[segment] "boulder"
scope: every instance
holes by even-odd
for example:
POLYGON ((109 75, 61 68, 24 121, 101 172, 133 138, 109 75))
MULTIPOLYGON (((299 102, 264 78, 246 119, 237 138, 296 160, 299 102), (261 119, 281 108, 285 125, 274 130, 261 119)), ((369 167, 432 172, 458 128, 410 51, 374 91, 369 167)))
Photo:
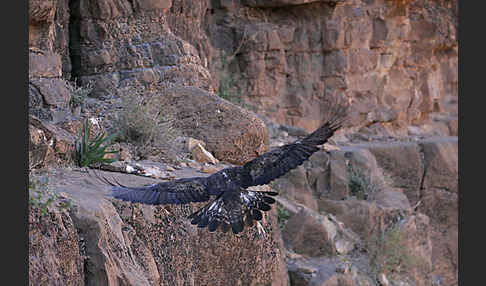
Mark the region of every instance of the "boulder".
POLYGON ((313 191, 309 184, 307 180, 306 169, 301 165, 285 174, 285 175, 277 179, 271 183, 273 188, 279 191, 279 194, 284 197, 297 203, 304 205, 309 208, 314 210, 318 209, 317 203, 314 196, 313 191))
POLYGON ((449 138, 437 139, 431 139, 418 142, 424 155, 425 167, 425 175, 423 185, 424 189, 442 189, 451 192, 458 193, 458 141, 457 137, 447 137, 449 138))
POLYGON ((402 189, 412 205, 416 204, 419 200, 421 183, 424 172, 424 168, 419 146, 414 143, 403 143, 392 143, 388 144, 372 143, 366 146, 373 155, 378 165, 383 171, 385 176, 387 176, 393 187, 400 188, 402 189))
POLYGON ((369 183, 373 184, 378 188, 380 188, 387 184, 385 178, 383 169, 379 166, 377 161, 375 157, 367 147, 366 149, 366 145, 362 147, 359 145, 355 146, 344 146, 340 149, 344 154, 344 161, 347 161, 348 173, 350 168, 354 171, 360 173, 369 183))
POLYGON ((306 286, 354 286, 363 285, 370 286, 375 285, 372 280, 363 273, 362 273, 354 266, 350 266, 350 263, 344 259, 336 258, 318 257, 320 258, 302 259, 289 259, 288 263, 289 277, 291 285, 306 286))
POLYGON ((327 194, 326 198, 327 197, 331 199, 340 200, 346 198, 350 195, 349 184, 349 175, 346 163, 343 152, 334 152, 330 159, 329 170, 329 185, 327 194))
POLYGON ((291 217, 287 222, 282 232, 283 239, 287 248, 292 250, 296 253, 309 257, 330 256, 337 254, 346 254, 353 250, 358 238, 352 231, 344 228, 343 224, 338 221, 332 216, 324 216, 306 207, 302 207, 299 212, 291 217))
POLYGON ((372 199, 376 204, 386 208, 395 209, 399 209, 407 211, 411 211, 411 206, 409 201, 405 195, 402 189, 396 188, 385 187, 385 188, 378 190, 374 195, 373 193, 372 199))
POLYGON ((163 91, 160 96, 163 103, 173 111, 174 123, 174 127, 181 131, 184 136, 193 137, 206 143, 206 150, 210 152, 219 160, 228 162, 234 164, 243 164, 269 150, 269 136, 263 121, 251 112, 198 88, 192 87, 174 87, 163 91))
POLYGON ((374 202, 359 200, 354 198, 350 199, 337 201, 335 200, 323 199, 319 201, 319 213, 331 214, 336 217, 337 220, 341 222, 360 237, 365 239, 382 231, 386 228, 386 226, 398 216, 402 216, 411 210, 407 209, 382 207, 374 202))
POLYGON ((206 150, 204 148, 201 144, 196 144, 191 150, 193 158, 197 161, 201 163, 208 163, 215 164, 219 162, 216 158, 212 157, 214 156, 206 150))
POLYGON ((64 81, 64 80, 57 78, 49 79, 51 78, 41 78, 39 79, 31 80, 31 84, 35 86, 38 90, 42 96, 46 104, 58 107, 66 107, 69 103, 71 99, 71 94, 69 90, 64 81))
POLYGON ((292 259, 288 262, 287 266, 289 274, 290 285, 301 286, 307 286, 319 270, 318 265, 313 264, 301 259, 292 259))
POLYGON ((33 169, 39 167, 45 167, 51 164, 59 164, 72 162, 73 157, 75 137, 70 133, 60 127, 44 121, 30 115, 29 118, 29 169, 33 169))

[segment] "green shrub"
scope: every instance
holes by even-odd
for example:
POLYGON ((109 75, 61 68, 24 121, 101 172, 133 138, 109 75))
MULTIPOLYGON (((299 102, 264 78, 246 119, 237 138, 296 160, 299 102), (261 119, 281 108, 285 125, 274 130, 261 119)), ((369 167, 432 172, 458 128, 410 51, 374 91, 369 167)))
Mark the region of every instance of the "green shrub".
POLYGON ((291 213, 289 211, 278 204, 277 205, 278 223, 279 227, 282 228, 290 218, 291 217, 291 213))
POLYGON ((220 97, 235 104, 245 108, 249 108, 244 101, 241 94, 236 86, 237 82, 237 76, 243 77, 246 74, 238 74, 230 71, 230 65, 236 56, 232 55, 227 55, 223 50, 219 59, 218 68, 218 81, 219 85, 217 94, 220 97))
POLYGON ((409 273, 414 269, 424 268, 424 260, 413 254, 406 244, 406 236, 398 223, 397 222, 385 231, 375 236, 367 241, 367 250, 370 255, 372 271, 372 275, 376 277, 381 273, 393 278, 397 275, 409 273))
POLYGON ((349 178, 348 186, 351 194, 352 195, 361 200, 365 200, 369 199, 372 194, 377 192, 381 188, 378 184, 373 182, 358 169, 353 167, 350 163, 347 166, 347 170, 349 178))
POLYGON ((277 205, 277 210, 279 222, 281 221, 285 221, 289 219, 291 215, 290 216, 290 212, 286 209, 279 206, 281 205, 277 205))
POLYGON ((79 131, 75 146, 76 150, 76 162, 80 167, 84 167, 99 163, 111 163, 117 160, 110 158, 105 158, 106 154, 114 153, 118 153, 120 151, 106 151, 106 149, 112 145, 116 134, 114 134, 107 136, 103 133, 99 134, 93 139, 90 138, 90 128, 89 123, 87 118, 84 123, 83 132, 79 131))
POLYGON ((160 98, 156 96, 144 96, 141 91, 134 89, 127 89, 121 97, 122 109, 113 115, 114 126, 118 134, 118 140, 131 143, 137 156, 144 158, 150 154, 154 155, 163 150, 171 150, 173 144, 172 143, 178 132, 173 126, 173 122, 172 118, 160 101, 160 98))
POLYGON ((404 239, 403 233, 401 231, 398 226, 394 226, 383 234, 382 236, 378 238, 378 249, 375 264, 376 262, 381 272, 386 274, 394 272, 399 270, 402 265, 408 265, 412 262, 409 254, 403 243, 404 239))
POLYGON ((87 85, 83 86, 78 86, 76 82, 77 81, 65 81, 66 85, 68 88, 71 94, 70 106, 73 108, 78 106, 82 106, 89 93, 93 90, 93 85, 90 81, 87 85))
POLYGON ((39 179, 33 179, 29 178, 29 206, 31 207, 38 208, 43 216, 47 214, 50 207, 55 207, 62 211, 64 210, 69 211, 72 206, 72 201, 69 199, 65 200, 58 198, 57 193, 53 192, 48 189, 48 177, 44 176, 39 179))

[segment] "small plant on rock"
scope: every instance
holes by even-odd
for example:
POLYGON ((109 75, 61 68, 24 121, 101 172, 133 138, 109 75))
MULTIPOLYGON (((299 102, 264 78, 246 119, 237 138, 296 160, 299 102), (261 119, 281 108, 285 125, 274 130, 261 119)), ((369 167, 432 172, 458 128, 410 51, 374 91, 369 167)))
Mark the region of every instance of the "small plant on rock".
POLYGON ((44 176, 39 179, 29 179, 29 206, 31 207, 38 208, 43 216, 47 215, 49 208, 53 206, 57 208, 62 211, 65 210, 67 211, 71 209, 72 205, 72 201, 69 199, 65 200, 58 197, 56 193, 49 190, 48 187, 48 177, 44 176))
POLYGON ((237 84, 237 77, 244 78, 247 74, 238 74, 230 71, 230 65, 235 57, 235 53, 229 56, 222 50, 219 62, 218 77, 219 81, 218 92, 217 91, 218 96, 224 99, 242 107, 247 108, 251 107, 245 103, 240 92, 238 91, 237 84))
POLYGON ((291 213, 286 209, 280 206, 280 204, 277 204, 278 223, 279 227, 282 228, 290 218, 291 217, 291 213))
POLYGON ((365 200, 369 199, 371 195, 379 190, 380 186, 377 184, 371 181, 368 177, 364 175, 362 171, 354 167, 350 164, 348 164, 347 169, 349 177, 348 187, 352 195, 361 200, 365 200))
POLYGON ((90 134, 91 130, 89 124, 88 119, 85 119, 84 125, 83 132, 79 131, 75 146, 76 150, 76 160, 77 164, 81 167, 85 167, 90 166, 94 164, 101 163, 105 163, 109 164, 117 160, 116 159, 110 158, 105 158, 106 155, 112 153, 117 153, 120 151, 107 151, 106 149, 112 145, 116 134, 113 134, 107 137, 106 134, 102 133, 95 137, 94 139, 90 138, 90 134))
POLYGON ((174 146, 173 142, 178 134, 177 130, 173 128, 173 122, 172 118, 165 108, 157 95, 151 96, 143 95, 141 91, 133 88, 122 91, 124 93, 121 98, 122 108, 114 115, 112 119, 119 135, 117 140, 132 143, 136 155, 142 158, 159 153, 163 150, 171 150, 174 146))
POLYGON ((78 106, 82 106, 89 93, 93 90, 93 85, 90 81, 87 85, 83 86, 78 86, 76 82, 77 81, 70 82, 72 81, 65 81, 68 88, 71 94, 70 106, 73 108, 78 106))
POLYGON ((419 257, 413 254, 407 246, 406 235, 398 222, 391 225, 388 229, 381 233, 374 236, 367 241, 367 250, 370 255, 373 275, 377 278, 380 273, 392 278, 400 274, 409 273, 412 269, 423 268, 423 260, 419 257))

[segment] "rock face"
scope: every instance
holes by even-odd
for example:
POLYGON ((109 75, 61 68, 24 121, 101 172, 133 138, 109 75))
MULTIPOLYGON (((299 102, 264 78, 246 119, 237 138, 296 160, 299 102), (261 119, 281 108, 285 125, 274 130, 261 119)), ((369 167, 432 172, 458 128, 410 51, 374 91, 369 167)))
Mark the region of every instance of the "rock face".
MULTIPOLYGON (((76 171, 56 170, 49 174, 49 188, 56 192, 64 192, 65 196, 71 198, 75 207, 68 216, 64 215, 58 231, 56 227, 60 222, 60 216, 57 223, 47 225, 56 231, 54 236, 41 231, 42 227, 32 222, 30 233, 31 237, 30 254, 31 265, 42 267, 51 267, 52 273, 67 272, 58 281, 71 285, 272 285, 287 286, 287 276, 283 250, 279 232, 275 210, 264 217, 263 226, 266 232, 265 236, 259 234, 255 227, 246 230, 240 236, 235 236, 231 233, 210 233, 190 224, 186 217, 200 206, 194 205, 157 207, 123 202, 109 199, 105 196, 107 188, 95 177, 76 171), (80 252, 77 246, 78 241, 82 241, 83 248, 80 252), (70 248, 65 248, 66 243, 75 244, 70 248), (57 253, 55 249, 68 250, 57 253), (67 235, 73 236, 68 238, 62 238, 67 235), (39 256, 44 251, 45 257, 39 256), (62 265, 68 264, 69 268, 62 265)), ((156 180, 137 176, 116 174, 114 178, 123 184, 138 185, 156 182, 156 180)), ((43 268, 31 268, 31 285, 43 285, 43 268)), ((193 176, 202 174, 188 172, 186 175, 193 176)), ((110 173, 100 173, 105 176, 110 173)))
POLYGON ((71 69, 69 54, 69 41, 68 26, 69 20, 68 5, 68 1, 56 1, 52 0, 46 1, 31 0, 29 3, 29 113, 34 115, 41 119, 55 120, 59 117, 66 117, 69 112, 68 106, 71 96, 61 77, 69 78, 71 69))
POLYGON ((52 211, 47 215, 42 215, 38 208, 29 208, 29 285, 84 285, 84 267, 83 258, 78 244, 79 240, 78 234, 75 226, 71 218, 68 214, 57 211, 52 211))
MULTIPOLYGON (((233 75, 244 98, 258 113, 266 115, 279 123, 303 127, 310 131, 318 127, 327 108, 326 98, 337 96, 348 96, 353 99, 353 115, 350 124, 355 127, 376 125, 373 128, 393 125, 392 129, 410 124, 436 126, 428 131, 453 136, 449 127, 457 116, 458 93, 457 88, 457 46, 458 1, 393 1, 383 0, 369 1, 349 0, 345 1, 219 1, 220 6, 215 6, 208 28, 212 45, 230 55, 236 54, 226 71, 233 75)), ((216 63, 221 54, 214 53, 212 63, 216 63)), ((211 65, 213 74, 217 74, 218 64, 211 65)), ((180 1, 188 6, 190 1, 180 1)))
MULTIPOLYGON (((305 134, 321 125, 331 97, 346 96, 353 102, 347 127, 358 135, 339 138, 363 140, 424 135, 457 136, 458 0, 414 1, 366 0, 267 0, 214 1, 174 0, 144 1, 110 0, 93 1, 29 0, 29 169, 70 163, 74 139, 83 117, 105 117, 123 89, 129 87, 141 88, 161 98, 174 112, 176 125, 186 135, 206 142, 205 148, 221 161, 242 164, 268 150, 269 136, 262 120, 254 114, 216 96, 214 92, 228 81, 252 110, 278 123, 289 125, 285 130, 286 137, 305 134), (94 84, 85 107, 75 109, 72 104, 74 96, 65 80, 94 84)), ((388 144, 369 143, 344 147, 341 151, 317 152, 308 161, 272 184, 287 201, 293 215, 283 229, 286 246, 296 252, 286 256, 292 285, 373 285, 377 282, 394 285, 458 284, 457 138, 388 144), (388 233, 390 226, 398 226, 398 244, 419 258, 420 264, 408 264, 391 274, 383 265, 381 274, 370 268, 378 259, 363 253, 368 243, 388 233), (362 173, 353 173, 350 166, 362 173)), ((31 285, 65 284, 70 285, 288 285, 287 272, 275 212, 263 223, 268 236, 264 239, 253 229, 236 238, 230 235, 210 234, 189 225, 185 217, 198 206, 170 207, 151 207, 106 200, 99 182, 78 172, 64 170, 53 175, 53 188, 66 192, 73 198, 76 207, 69 215, 53 212, 43 219, 33 210, 29 215, 31 285)), ((154 180, 115 175, 124 184, 145 184, 154 180)))
POLYGON ((73 160, 72 153, 73 155, 75 137, 72 134, 50 123, 44 122, 33 116, 29 116, 29 169, 44 167, 51 165, 72 162, 73 160))
POLYGON ((93 84, 93 89, 88 95, 99 103, 91 104, 97 116, 107 117, 110 111, 97 112, 100 106, 111 105, 111 98, 121 96, 120 90, 127 87, 139 88, 160 96, 165 95, 178 119, 177 125, 188 135, 202 139, 208 143, 208 148, 218 159, 233 163, 241 164, 268 150, 268 137, 263 122, 252 113, 214 96, 210 73, 205 64, 201 62, 198 52, 192 45, 173 34, 167 25, 168 11, 173 1, 149 1, 133 3, 129 1, 71 1, 69 5, 66 1, 53 1, 46 3, 31 0, 31 30, 29 73, 30 84, 29 93, 29 112, 40 119, 56 125, 66 124, 79 117, 70 106, 71 93, 63 79, 76 79, 79 85, 93 84), (69 26, 65 21, 67 16, 69 26))
MULTIPOLYGON (((275 181, 273 185, 279 189, 282 196, 289 200, 281 206, 293 213, 283 229, 283 236, 287 248, 306 257, 327 256, 337 251, 338 241, 329 238, 333 228, 324 223, 323 216, 331 216, 336 222, 332 224, 359 236, 359 242, 348 238, 348 245, 354 245, 359 248, 360 243, 366 245, 390 233, 390 249, 382 249, 381 253, 393 254, 395 258, 401 256, 403 277, 391 277, 387 274, 387 279, 397 283, 408 277, 413 278, 406 283, 425 285, 431 281, 439 281, 445 285, 457 285, 458 241, 458 187, 457 138, 451 137, 412 142, 390 143, 368 143, 341 147, 340 151, 331 151, 328 156, 323 152, 317 152, 298 170, 294 170, 275 181), (296 180, 307 186, 305 193, 309 195, 306 200, 297 200, 299 193, 303 190, 294 188, 296 180), (406 248, 409 254, 394 252, 401 248, 406 248), (317 212, 313 215, 303 215, 313 210, 317 212), (299 203, 288 208, 288 202, 299 203), (389 232, 391 227, 397 227, 394 232, 389 232), (363 196, 363 192, 367 192, 367 196, 363 196)), ((361 268, 359 273, 368 272, 368 277, 372 271, 361 268)), ((379 269, 387 269, 393 266, 384 264, 379 269)), ((350 258, 357 265, 363 265, 355 258, 350 258)), ((302 274, 293 273, 295 279, 302 274)), ((367 264, 373 265, 373 259, 370 254, 371 261, 367 264)), ((304 274, 302 279, 310 281, 304 274)))
POLYGON ((115 1, 108 0, 95 2, 87 1, 78 1, 70 7, 72 21, 70 25, 72 38, 71 51, 73 74, 83 82, 93 81, 95 86, 91 96, 100 98, 116 95, 118 88, 126 86, 142 86, 149 88, 160 89, 164 86, 173 85, 197 86, 208 91, 212 91, 209 72, 205 69, 201 62, 197 51, 193 46, 174 35, 169 29, 166 16, 168 9, 172 6, 172 1, 145 1, 134 3, 127 1, 115 1))
POLYGON ((102 99, 118 96, 120 87, 139 86, 156 92, 172 86, 194 86, 213 93, 225 76, 229 78, 243 99, 253 110, 278 122, 302 127, 310 131, 322 124, 329 97, 348 96, 353 102, 349 125, 360 132, 401 136, 426 133, 445 136, 457 134, 457 1, 390 1, 386 0, 368 1, 196 1, 188 0, 131 2, 122 0, 84 1, 29 1, 29 67, 31 112, 39 118, 64 121, 70 118, 65 106, 71 98, 59 78, 77 79, 80 84, 93 83, 94 88, 89 96, 102 99))
MULTIPOLYGON (((222 74, 229 74, 243 98, 255 111, 281 123, 303 127, 310 131, 321 125, 328 104, 326 98, 346 95, 354 101, 350 126, 376 133, 389 129, 407 133, 406 125, 417 125, 421 131, 439 135, 457 135, 457 47, 458 1, 391 1, 387 0, 365 1, 356 0, 338 1, 197 1, 187 0, 130 2, 122 0, 84 1, 40 1, 30 0, 29 5, 29 75, 33 77, 49 78, 58 88, 42 96, 49 97, 47 105, 62 105, 68 98, 58 82, 59 78, 77 78, 80 83, 94 82, 94 88, 90 97, 105 98, 117 95, 117 89, 128 85, 160 90, 168 86, 195 86, 210 92, 215 91, 222 74), (222 71, 221 61, 230 60, 222 71)), ((31 82, 34 91, 40 84, 31 82)))
POLYGON ((282 232, 284 241, 287 248, 297 253, 309 257, 332 256, 336 254, 346 254, 353 250, 359 238, 352 231, 345 229, 332 216, 323 216, 303 206, 301 210, 290 218, 282 232))

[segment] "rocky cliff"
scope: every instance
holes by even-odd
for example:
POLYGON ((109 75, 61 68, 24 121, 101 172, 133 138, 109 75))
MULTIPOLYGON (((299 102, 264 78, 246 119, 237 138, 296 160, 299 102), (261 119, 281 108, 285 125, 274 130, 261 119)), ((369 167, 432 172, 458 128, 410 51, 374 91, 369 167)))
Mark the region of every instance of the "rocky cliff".
MULTIPOLYGON (((230 233, 209 233, 190 224, 186 217, 200 206, 147 206, 111 200, 106 197, 108 186, 96 177, 81 170, 56 169, 42 175, 49 178, 47 187, 64 197, 72 200, 74 207, 69 213, 52 208, 47 215, 42 216, 37 208, 31 208, 29 215, 29 230, 30 238, 29 249, 30 285, 229 285, 287 285, 287 275, 281 238, 276 222, 277 218, 275 210, 265 218, 263 225, 266 233, 259 233, 256 228, 248 229, 238 237, 230 233)), ((100 172, 100 175, 114 178, 122 184, 139 185, 156 182, 156 180, 137 176, 100 172)), ((175 172, 177 176, 198 176, 205 175, 188 169, 175 172)))
MULTIPOLYGON (((419 285, 456 285, 458 281, 458 166, 458 148, 456 136, 448 138, 432 138, 418 142, 372 143, 353 144, 331 152, 328 157, 324 152, 313 155, 308 161, 271 185, 279 191, 283 199, 282 204, 292 215, 283 229, 283 237, 287 247, 291 247, 296 253, 316 259, 330 253, 348 254, 362 246, 371 260, 366 265, 372 265, 372 269, 360 268, 371 276, 386 272, 393 285, 399 285, 401 279, 419 285), (378 264, 373 250, 376 245, 369 246, 370 241, 375 243, 378 236, 385 241, 391 231, 397 231, 396 241, 388 238, 390 249, 379 248, 381 254, 387 256, 387 263, 378 264), (324 237, 328 232, 334 233, 334 238, 328 240, 312 239, 316 234, 316 226, 333 219, 360 238, 344 233, 339 235, 339 227, 322 225, 317 233, 324 237), (412 255, 400 254, 399 248, 403 248, 412 255), (401 240, 399 238, 397 229, 401 229, 401 240), (307 213, 315 213, 311 217, 307 213), (394 266, 397 261, 402 261, 394 266)), ((355 258, 349 258, 358 269, 364 265, 355 258)), ((294 275, 302 275, 302 270, 293 269, 294 275)), ((313 265, 317 273, 319 263, 313 265)), ((301 258, 295 261, 302 263, 301 258)))
MULTIPOLYGON (((298 285, 457 285, 457 228, 457 136, 457 128, 458 0, 144 0, 47 0, 29 0, 29 166, 32 178, 49 177, 49 190, 74 202, 69 212, 50 207, 46 214, 38 207, 29 208, 29 276, 31 285, 298 285), (275 146, 298 138, 322 124, 331 97, 347 97, 351 103, 350 121, 333 139, 342 150, 316 153, 310 160, 270 186, 280 192, 279 208, 266 217, 264 235, 253 229, 240 236, 209 234, 188 224, 184 217, 198 206, 172 207, 150 207, 107 200, 105 184, 73 166, 74 142, 84 119, 89 118, 95 134, 115 128, 112 116, 122 110, 127 91, 146 100, 154 100, 170 115, 180 137, 202 139, 205 148, 224 163, 242 164, 275 146)), ((222 166, 203 166, 190 160, 170 166, 162 179, 209 173, 222 166)), ((109 173, 124 184, 146 184, 155 179, 109 173)), ((122 142, 116 144, 122 162, 133 164, 132 146, 122 142)))
MULTIPOLYGON (((296 1, 198 1, 185 0, 165 1, 32 1, 29 8, 30 86, 31 108, 46 106, 58 108, 69 102, 69 95, 58 78, 76 79, 81 83, 93 82, 94 88, 90 96, 98 98, 107 98, 117 94, 120 87, 138 85, 158 90, 174 85, 195 86, 210 92, 215 91, 224 80, 230 80, 237 96, 242 98, 256 113, 264 115, 279 123, 303 127, 309 131, 321 124, 323 111, 327 108, 326 97, 347 95, 354 101, 350 125, 361 132, 375 135, 386 134, 396 136, 420 133, 440 135, 457 135, 457 104, 458 100, 457 77, 457 42, 458 8, 457 1, 441 0, 402 1, 398 0, 296 1)), ((61 119, 67 116, 62 112, 56 112, 61 119)))
MULTIPOLYGON (((457 77, 457 49, 458 1, 349 0, 343 1, 220 1, 211 6, 210 15, 206 14, 203 22, 210 44, 199 45, 203 57, 207 57, 214 78, 225 73, 232 77, 242 97, 257 113, 266 115, 278 123, 303 127, 309 131, 317 128, 327 107, 326 97, 347 95, 354 101, 350 125, 366 133, 378 134, 388 132, 396 136, 420 132, 439 135, 457 135, 457 104, 458 100, 457 77), (225 69, 221 72, 221 60, 226 60, 225 69)), ((174 6, 185 17, 200 17, 204 12, 193 8, 192 1, 174 1, 174 6)), ((205 41, 199 36, 194 37, 173 20, 174 32, 191 43, 205 41)))
MULTIPOLYGON (((414 142, 352 144, 328 153, 319 151, 301 166, 264 188, 279 191, 277 207, 266 216, 263 224, 264 233, 252 227, 239 236, 228 233, 209 233, 190 224, 186 216, 197 209, 198 205, 176 206, 147 206, 118 201, 107 197, 108 186, 94 174, 78 168, 51 168, 48 172, 32 173, 31 178, 48 178, 47 188, 60 198, 72 200, 73 207, 68 211, 60 211, 51 206, 43 216, 38 207, 31 207, 29 215, 29 261, 31 285, 71 284, 78 285, 227 285, 228 281, 242 285, 347 285, 456 285, 458 281, 458 185, 457 137, 430 139, 414 142)), ((148 161, 143 164, 163 171, 165 179, 207 175, 208 171, 204 164, 179 167, 148 161)), ((140 185, 160 181, 133 175, 98 171, 101 175, 125 185, 140 185)))

